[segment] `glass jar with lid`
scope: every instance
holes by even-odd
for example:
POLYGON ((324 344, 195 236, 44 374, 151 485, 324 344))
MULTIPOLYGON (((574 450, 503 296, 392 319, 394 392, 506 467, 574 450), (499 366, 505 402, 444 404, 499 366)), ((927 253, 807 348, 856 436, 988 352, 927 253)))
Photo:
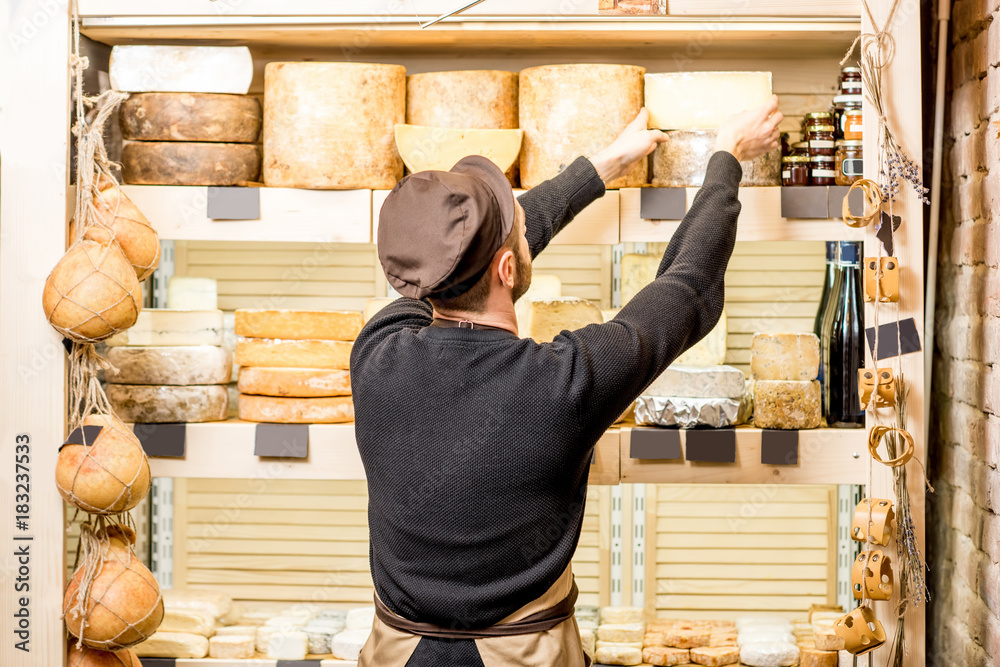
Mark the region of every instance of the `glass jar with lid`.
POLYGON ((828 186, 835 185, 836 174, 835 167, 835 156, 813 155, 810 159, 810 181, 812 185, 819 186, 828 186))
POLYGON ((790 155, 782 158, 782 186, 805 186, 810 185, 811 158, 807 155, 790 155))
POLYGON ((809 128, 815 126, 822 126, 833 125, 834 118, 832 112, 815 112, 806 114, 803 123, 803 131, 808 132, 809 128))
POLYGON ((837 142, 837 149, 835 157, 835 184, 841 186, 848 186, 863 178, 863 140, 842 140, 837 142))
POLYGON ((840 83, 841 93, 845 95, 862 94, 862 79, 861 68, 854 66, 841 67, 840 83))
POLYGON ((844 135, 846 127, 846 119, 845 115, 846 111, 854 109, 861 110, 863 105, 863 95, 839 95, 833 98, 833 112, 835 131, 835 135, 837 139, 844 139, 844 135))
POLYGON ((809 156, 809 141, 799 141, 791 144, 791 150, 789 154, 793 156, 809 156))
POLYGON ((845 140, 852 141, 859 141, 863 139, 863 113, 862 109, 849 109, 844 112, 844 131, 843 135, 845 140))
POLYGON ((809 154, 813 156, 819 155, 830 156, 834 156, 836 150, 836 146, 833 125, 811 125, 806 132, 805 138, 809 145, 809 154))

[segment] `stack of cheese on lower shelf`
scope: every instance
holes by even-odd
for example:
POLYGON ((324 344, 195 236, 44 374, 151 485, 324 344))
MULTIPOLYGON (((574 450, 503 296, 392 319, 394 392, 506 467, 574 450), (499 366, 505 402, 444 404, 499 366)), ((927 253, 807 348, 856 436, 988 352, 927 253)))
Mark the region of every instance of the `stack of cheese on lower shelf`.
POLYGON ((694 664, 714 667, 739 663, 739 650, 736 644, 735 625, 727 621, 693 621, 669 619, 657 619, 648 623, 646 635, 643 640, 643 659, 645 663, 658 666, 667 665, 685 665, 694 664))
POLYGON ((173 589, 163 591, 164 605, 164 619, 156 632, 147 640, 132 648, 139 657, 189 658, 198 659, 207 657, 234 658, 253 658, 252 640, 247 654, 247 630, 241 635, 233 624, 242 613, 242 606, 223 594, 207 591, 173 589), (216 641, 223 636, 234 637, 243 641, 230 640, 216 641))
POLYGON ((143 309, 133 327, 107 340, 107 359, 115 368, 106 372, 107 385, 106 393, 117 414, 125 421, 140 423, 202 422, 223 420, 227 417, 228 397, 226 386, 230 379, 232 360, 230 353, 223 346, 223 313, 218 310, 143 309))
POLYGON ((843 615, 843 608, 837 610, 825 611, 811 611, 809 623, 797 624, 794 630, 800 652, 800 667, 838 667, 846 656, 849 661, 852 656, 843 650, 845 646, 844 639, 837 634, 834 628, 835 624, 843 615))
POLYGON ((370 635, 374 617, 374 607, 367 607, 349 610, 327 609, 316 611, 303 605, 290 609, 284 610, 265 618, 258 616, 253 620, 263 621, 255 629, 255 641, 257 652, 269 658, 279 660, 305 660, 307 655, 331 655, 335 658, 345 660, 357 660, 361 650, 370 635))
POLYGON ((737 620, 738 642, 740 649, 740 662, 748 667, 785 667, 799 664, 800 650, 797 646, 792 624, 788 619, 775 617, 750 617, 737 620))
POLYGON ((354 415, 350 384, 349 363, 353 342, 365 323, 360 312, 287 310, 237 310, 235 316, 235 332, 237 336, 235 360, 240 367, 239 380, 239 418, 246 421, 282 423, 340 423, 353 421, 354 415))
POLYGON ((596 634, 595 662, 610 665, 638 665, 642 663, 642 642, 645 632, 645 626, 642 607, 606 607, 601 610, 600 619, 596 634))
POLYGON ((581 643, 585 654, 593 661, 596 649, 596 632, 599 624, 600 612, 599 608, 595 606, 583 605, 577 605, 575 609, 575 616, 580 633, 581 643))
POLYGON ((757 427, 767 429, 811 429, 821 426, 822 418, 820 384, 817 380, 819 369, 819 342, 816 336, 810 333, 785 333, 763 334, 759 333, 754 335, 751 346, 751 371, 753 380, 754 422, 757 427))

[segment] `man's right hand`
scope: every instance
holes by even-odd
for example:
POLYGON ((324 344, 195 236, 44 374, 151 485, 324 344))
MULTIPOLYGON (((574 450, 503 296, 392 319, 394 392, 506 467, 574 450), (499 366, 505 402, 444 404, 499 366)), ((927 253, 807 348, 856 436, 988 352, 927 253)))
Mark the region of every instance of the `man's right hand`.
POLYGON ((742 162, 754 159, 778 147, 780 136, 778 128, 783 119, 782 113, 778 111, 778 97, 773 94, 769 101, 757 108, 749 110, 731 117, 721 125, 718 131, 715 150, 729 152, 742 162))

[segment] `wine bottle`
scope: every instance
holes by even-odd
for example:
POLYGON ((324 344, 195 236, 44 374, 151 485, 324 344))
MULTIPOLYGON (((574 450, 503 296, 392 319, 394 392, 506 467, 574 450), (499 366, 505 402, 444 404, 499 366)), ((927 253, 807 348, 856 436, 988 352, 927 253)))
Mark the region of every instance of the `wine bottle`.
POLYGON ((829 425, 835 427, 862 427, 866 419, 858 394, 858 370, 864 366, 864 323, 861 264, 862 246, 861 242, 839 242, 839 274, 835 291, 831 301, 829 325, 829 363, 826 370, 829 409, 827 417, 829 425))
POLYGON ((822 325, 826 309, 829 303, 834 280, 836 274, 837 252, 838 242, 828 242, 826 244, 826 260, 824 281, 821 293, 821 298, 815 319, 814 326, 814 333, 821 341, 823 332, 822 325))

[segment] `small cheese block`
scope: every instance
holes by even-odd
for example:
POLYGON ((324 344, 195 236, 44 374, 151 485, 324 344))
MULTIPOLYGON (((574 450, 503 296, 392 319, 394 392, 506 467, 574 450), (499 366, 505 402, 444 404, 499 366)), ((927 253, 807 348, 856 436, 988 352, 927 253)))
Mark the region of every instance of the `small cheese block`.
POLYGON ((172 309, 195 310, 216 310, 218 306, 218 297, 217 280, 210 278, 187 276, 172 276, 168 282, 167 301, 167 307, 172 309))
POLYGON ((665 632, 655 631, 652 632, 647 629, 646 633, 644 634, 642 642, 644 647, 655 646, 664 646, 665 632))
POLYGON ((728 647, 704 647, 691 649, 691 662, 700 665, 704 665, 708 667, 719 667, 739 663, 740 659, 740 648, 733 646, 728 647))
POLYGON ((351 397, 299 398, 260 396, 240 394, 238 416, 242 421, 271 423, 318 424, 345 423, 354 421, 354 409, 351 397))
POLYGON ((215 633, 216 619, 207 610, 175 608, 165 607, 163 619, 156 632, 170 632, 195 634, 211 638, 215 633))
POLYGON ((163 590, 164 607, 168 609, 179 609, 202 610, 210 614, 219 622, 233 611, 234 604, 229 596, 218 592, 205 590, 184 588, 175 588, 163 590))
POLYGON ((758 381, 753 382, 754 410, 754 423, 758 428, 769 429, 810 429, 819 427, 822 423, 820 383, 816 381, 758 381))
POLYGON ((518 129, 518 74, 514 72, 486 70, 463 70, 414 74, 407 78, 406 123, 443 128, 518 129))
POLYGON ((162 632, 155 632, 150 638, 132 647, 133 652, 140 658, 149 657, 199 659, 204 658, 208 655, 209 647, 209 639, 201 635, 186 633, 162 632))
POLYGON ((373 626, 376 612, 374 606, 355 608, 348 611, 345 621, 345 626, 346 630, 370 630, 373 626))
POLYGON ((531 284, 526 292, 515 304, 515 313, 517 317, 519 328, 519 336, 528 337, 527 327, 532 301, 536 299, 557 299, 562 297, 561 281, 559 277, 551 274, 542 274, 532 276, 531 284))
MULTIPOLYGON (((519 330, 527 331, 527 336, 540 343, 550 343, 564 330, 574 331, 590 324, 603 324, 603 317, 599 308, 589 300, 573 297, 564 297, 556 299, 534 299, 529 303, 526 322, 519 325, 519 330)), ((606 620, 602 616, 602 624, 606 620)))
POLYGON ((213 637, 209 640, 209 657, 213 659, 246 659, 253 658, 255 653, 255 635, 222 635, 213 637))
POLYGON ((258 181, 260 170, 260 151, 257 144, 171 142, 123 142, 121 158, 123 181, 129 184, 152 185, 232 186, 258 181))
POLYGON ((523 132, 518 129, 454 129, 416 125, 397 124, 395 128, 395 139, 397 148, 407 168, 414 173, 428 170, 447 171, 466 156, 476 155, 485 157, 506 173, 519 157, 523 132))
POLYGON ((709 645, 711 647, 719 647, 738 646, 738 635, 734 632, 717 632, 713 630, 711 634, 709 645))
POLYGON ((369 299, 366 303, 364 315, 365 322, 369 321, 380 311, 386 306, 397 299, 393 297, 380 297, 369 299))
POLYGON ((248 91, 253 77, 253 59, 247 47, 120 45, 112 48, 109 71, 111 88, 127 92, 189 92, 235 94, 245 95, 248 91))
POLYGON ((642 654, 642 658, 645 663, 656 666, 662 666, 685 665, 691 662, 691 652, 686 649, 682 649, 658 646, 644 648, 642 654))
POLYGON ((835 650, 829 651, 825 651, 812 648, 800 648, 800 667, 838 667, 838 652, 835 650))
POLYGON ((609 607, 601 608, 600 620, 602 624, 629 624, 642 623, 644 610, 640 607, 609 607))
POLYGON ((612 644, 597 647, 595 653, 595 662, 600 664, 611 665, 640 665, 643 659, 641 649, 628 646, 623 646, 612 644))
POLYGON ((107 381, 120 384, 167 385, 197 385, 228 384, 231 374, 232 360, 228 351, 221 347, 203 345, 176 347, 115 347, 108 350, 107 359, 115 368, 106 372, 107 381))
POLYGON ((364 325, 364 317, 361 312, 349 311, 281 310, 246 309, 235 310, 235 334, 242 337, 294 340, 311 339, 345 341, 354 341, 364 325))
POLYGON ((711 631, 707 628, 684 629, 676 627, 670 632, 665 634, 664 642, 668 647, 683 648, 688 649, 708 646, 711 639, 711 631))
POLYGON ((147 308, 140 312, 134 326, 104 341, 110 347, 127 346, 168 346, 221 345, 223 341, 224 322, 222 310, 197 310, 151 309, 147 308))
MULTIPOLYGON (((669 140, 659 145, 653 154, 652 162, 653 170, 652 185, 656 187, 681 188, 688 187, 699 187, 703 185, 710 159, 714 155, 717 132, 713 130, 680 130, 667 132, 669 140)), ((742 173, 740 187, 780 186, 782 182, 781 148, 777 148, 751 160, 741 161, 742 173)))
POLYGON ((235 352, 235 363, 241 366, 349 370, 349 366, 352 343, 343 341, 317 340, 292 340, 257 338, 242 338, 237 340, 235 352))
POLYGON ((262 121, 261 103, 252 96, 197 93, 139 93, 122 102, 119 114, 119 120, 124 140, 213 142, 234 143, 255 143, 259 137, 262 121))
POLYGON ((257 625, 247 625, 220 626, 215 629, 215 636, 238 636, 242 635, 254 637, 256 634, 258 627, 257 625))
POLYGON ((351 396, 350 372, 341 370, 285 368, 243 367, 240 372, 238 386, 241 393, 248 394, 281 397, 292 397, 307 398, 345 396, 351 396))
POLYGON ((755 380, 782 380, 809 381, 817 379, 819 370, 819 339, 812 333, 786 333, 768 334, 756 333, 751 342, 751 373, 755 380))
POLYGON ((837 651, 845 649, 845 640, 834 631, 833 627, 817 629, 814 634, 815 647, 819 650, 828 651, 837 651))
POLYGON ((597 636, 598 640, 603 642, 624 643, 642 642, 645 631, 644 625, 640 623, 632 623, 630 624, 601 624, 597 630, 597 636))
POLYGON ((692 366, 716 366, 725 364, 728 344, 728 325, 726 313, 724 311, 717 325, 710 331, 708 335, 678 357, 674 363, 692 366))
POLYGON ((772 76, 770 72, 672 72, 645 75, 645 105, 649 112, 648 128, 668 130, 717 128, 731 116, 762 105, 769 99, 772 93, 772 76))
POLYGON ((740 649, 740 662, 747 667, 790 667, 797 664, 799 659, 799 648, 792 644, 777 642, 761 642, 744 645, 740 649))
POLYGON ((160 385, 125 385, 108 383, 106 393, 113 409, 123 421, 138 423, 173 423, 180 422, 195 423, 225 420, 228 412, 228 393, 225 385, 164 386, 160 385))
POLYGON ((334 658, 345 660, 357 660, 363 647, 367 641, 371 631, 370 629, 350 629, 335 635, 331 641, 331 652, 334 658))
POLYGON ((581 643, 586 653, 592 656, 596 649, 596 633, 594 629, 590 629, 580 628, 580 633, 581 643))
POLYGON ((304 660, 308 652, 308 638, 305 633, 297 630, 288 630, 280 629, 270 636, 266 653, 268 658, 280 660, 304 660))
POLYGON ((648 387, 644 390, 643 394, 668 397, 721 398, 742 399, 746 389, 746 381, 742 371, 730 366, 721 366, 699 367, 674 364, 669 367, 648 387))

